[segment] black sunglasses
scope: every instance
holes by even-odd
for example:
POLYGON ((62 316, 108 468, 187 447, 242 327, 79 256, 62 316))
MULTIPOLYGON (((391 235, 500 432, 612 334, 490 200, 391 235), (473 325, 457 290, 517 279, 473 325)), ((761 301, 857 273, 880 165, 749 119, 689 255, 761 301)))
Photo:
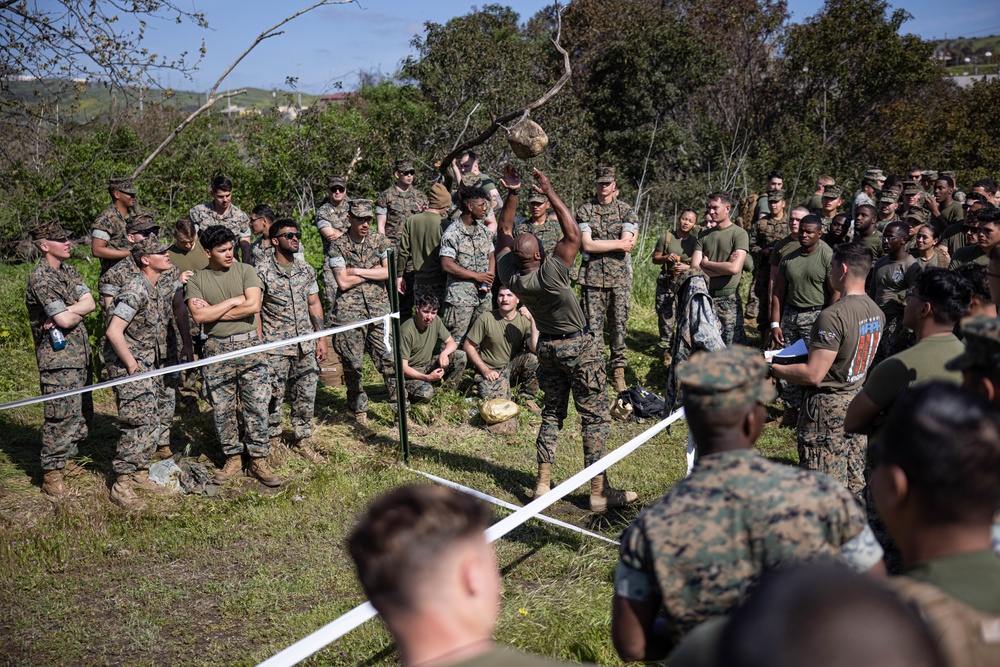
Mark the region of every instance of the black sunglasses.
POLYGON ((302 239, 302 232, 286 232, 278 235, 278 236, 286 239, 287 240, 298 239, 302 239))
POLYGON ((346 191, 345 187, 338 186, 334 186, 329 189, 333 192, 337 192, 337 193, 346 191))
POLYGON ((407 171, 399 172, 403 175, 415 175, 415 171, 413 170, 409 170, 407 171))

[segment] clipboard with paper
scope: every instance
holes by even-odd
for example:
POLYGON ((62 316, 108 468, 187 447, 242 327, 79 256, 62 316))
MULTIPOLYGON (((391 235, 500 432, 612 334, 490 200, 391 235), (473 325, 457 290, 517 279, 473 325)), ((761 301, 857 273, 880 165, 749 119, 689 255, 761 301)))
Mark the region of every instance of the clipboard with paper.
POLYGON ((808 347, 804 339, 800 338, 794 343, 780 350, 771 350, 764 353, 766 359, 774 364, 781 365, 804 363, 808 362, 808 347))

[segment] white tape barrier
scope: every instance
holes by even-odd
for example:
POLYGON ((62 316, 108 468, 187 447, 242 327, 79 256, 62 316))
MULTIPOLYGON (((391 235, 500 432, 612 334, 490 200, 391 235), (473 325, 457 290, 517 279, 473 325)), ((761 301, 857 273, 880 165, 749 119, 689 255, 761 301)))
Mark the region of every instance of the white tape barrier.
POLYGON ((92 385, 16 401, 0 405, 0 411, 52 400, 112 387, 144 379, 180 372, 275 349, 328 336, 382 321, 385 329, 389 329, 389 321, 394 314, 382 316, 291 338, 258 345, 193 361, 169 366, 92 385))
MULTIPOLYGON (((440 484, 463 492, 495 505, 516 511, 521 507, 513 504, 435 475, 407 467, 408 470, 440 484)), ((540 520, 618 546, 619 542, 576 526, 539 513, 535 518, 540 520)))
MULTIPOLYGON (((591 478, 605 471, 612 465, 621 460, 685 415, 682 408, 675 411, 668 417, 596 462, 555 487, 550 492, 535 500, 485 530, 487 541, 491 543, 525 522, 581 486, 591 478)), ((366 602, 261 663, 258 667, 292 667, 377 615, 370 602, 366 602)))

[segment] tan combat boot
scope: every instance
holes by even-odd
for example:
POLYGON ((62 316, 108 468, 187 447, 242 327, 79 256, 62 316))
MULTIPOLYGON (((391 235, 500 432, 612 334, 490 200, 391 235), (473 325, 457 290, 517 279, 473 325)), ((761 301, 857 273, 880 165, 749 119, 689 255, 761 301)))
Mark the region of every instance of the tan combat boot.
POLYGON ((305 459, 313 463, 322 463, 326 461, 326 458, 314 450, 312 446, 312 438, 303 438, 295 442, 292 449, 305 459))
POLYGON ((624 391, 628 388, 625 381, 625 368, 617 367, 613 369, 612 383, 615 391, 619 393, 624 391))
POLYGON ((551 490, 551 463, 538 463, 538 478, 533 497, 536 499, 547 493, 551 490))
POLYGON ((163 446, 157 447, 152 457, 152 461, 155 462, 167 459, 172 457, 173 453, 170 447, 165 445, 163 446))
POLYGON ((281 485, 282 481, 270 468, 265 457, 253 458, 252 457, 249 468, 250 473, 258 479, 264 485, 270 487, 277 487, 281 485))
POLYGON ((159 495, 165 495, 170 492, 164 487, 151 480, 148 473, 148 469, 139 469, 132 476, 133 484, 137 489, 159 495))
POLYGON ((86 472, 85 468, 72 460, 68 460, 62 471, 63 478, 73 478, 86 472))
POLYGON ((228 457, 222 469, 218 470, 215 474, 215 482, 218 484, 223 484, 229 481, 233 478, 239 475, 242 469, 242 458, 240 454, 236 454, 228 457))
POLYGON ((146 504, 139 498, 135 494, 133 490, 133 479, 131 474, 122 474, 117 476, 116 482, 112 487, 110 493, 110 497, 113 502, 125 509, 131 511, 142 511, 146 509, 146 504))
POLYGON ((269 437, 269 447, 271 451, 282 449, 285 447, 283 440, 281 435, 275 435, 269 437))
POLYGON ((369 424, 367 412, 355 412, 354 417, 355 421, 358 427, 364 428, 368 428, 369 424))
POLYGON ((616 489, 610 487, 607 483, 606 474, 602 473, 591 480, 590 510, 594 512, 603 512, 610 508, 621 507, 629 503, 636 501, 638 497, 635 492, 616 489))
POLYGON ((529 399, 525 401, 524 406, 528 411, 537 416, 541 416, 542 412, 541 408, 534 399, 529 399))
MULTIPOLYGON (((407 431, 408 435, 413 435, 422 436, 427 434, 428 432, 427 428, 417 421, 408 415, 407 416, 407 431)), ((399 429, 399 416, 397 415, 393 427, 397 433, 399 429)))
POLYGON ((65 496, 69 494, 69 490, 63 482, 63 472, 60 470, 49 470, 44 472, 43 482, 41 488, 46 495, 57 498, 65 496))

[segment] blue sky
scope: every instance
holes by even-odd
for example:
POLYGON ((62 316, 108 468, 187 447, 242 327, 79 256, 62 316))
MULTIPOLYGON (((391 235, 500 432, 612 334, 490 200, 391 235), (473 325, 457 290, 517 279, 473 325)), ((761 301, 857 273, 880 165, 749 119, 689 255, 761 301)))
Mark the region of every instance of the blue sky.
MULTIPOLYGON (((414 35, 422 33, 424 21, 442 22, 471 10, 472 4, 440 0, 361 0, 362 3, 319 8, 285 25, 285 34, 264 41, 230 74, 221 88, 253 87, 286 89, 285 78, 298 76, 302 92, 317 94, 335 91, 332 83, 342 80, 346 90, 355 87, 357 70, 375 70, 391 74, 411 51, 410 42, 414 35)), ((210 30, 159 23, 152 24, 146 41, 152 51, 170 56, 187 50, 195 54, 204 38, 208 53, 191 83, 176 75, 162 82, 180 89, 208 90, 221 73, 261 32, 300 8, 310 5, 309 0, 282 2, 255 0, 180 0, 207 14, 210 30)), ((895 0, 894 5, 907 9, 914 17, 903 29, 927 38, 988 35, 1000 33, 1000 0, 961 0, 951 3, 934 0, 895 0)), ((787 0, 795 22, 815 14, 822 5, 822 0, 787 0)), ((552 0, 509 0, 505 3, 519 13, 523 22, 552 0)))

